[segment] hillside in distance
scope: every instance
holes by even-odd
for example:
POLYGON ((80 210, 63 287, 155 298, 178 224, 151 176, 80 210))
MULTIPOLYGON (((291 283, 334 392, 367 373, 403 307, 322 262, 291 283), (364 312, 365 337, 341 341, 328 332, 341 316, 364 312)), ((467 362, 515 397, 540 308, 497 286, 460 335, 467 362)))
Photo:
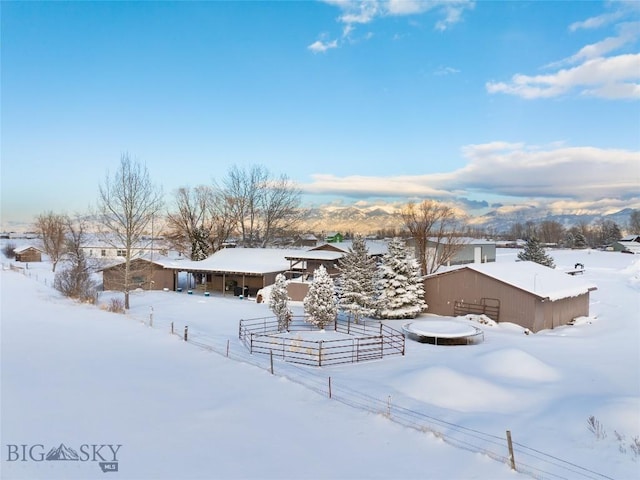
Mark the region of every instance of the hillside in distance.
MULTIPOLYGON (((348 232, 364 234, 374 234, 381 230, 402 230, 403 224, 399 207, 388 205, 362 206, 351 205, 347 206, 331 206, 303 208, 301 230, 317 232, 348 232)), ((479 216, 470 216, 467 221, 469 226, 498 233, 507 233, 514 224, 530 221, 537 223, 544 221, 557 221, 566 228, 582 223, 591 224, 599 220, 610 220, 616 222, 621 228, 625 228, 629 221, 632 209, 628 208, 609 214, 582 213, 578 212, 556 213, 544 208, 531 206, 499 207, 479 216)))

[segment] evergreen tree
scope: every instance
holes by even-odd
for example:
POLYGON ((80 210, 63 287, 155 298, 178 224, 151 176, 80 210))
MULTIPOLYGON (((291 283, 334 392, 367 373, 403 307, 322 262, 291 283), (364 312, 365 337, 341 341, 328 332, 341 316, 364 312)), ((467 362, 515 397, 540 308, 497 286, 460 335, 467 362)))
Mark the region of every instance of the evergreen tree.
POLYGON ((424 298, 424 285, 419 263, 408 249, 403 241, 399 239, 393 239, 388 245, 388 251, 383 257, 379 270, 378 281, 380 294, 378 316, 387 319, 415 318, 427 308, 424 298))
POLYGON ((341 260, 338 268, 341 273, 339 279, 339 304, 341 309, 352 315, 356 323, 363 317, 370 317, 376 312, 376 261, 369 255, 364 238, 360 235, 355 235, 348 253, 341 260))
POLYGON ((191 260, 196 261, 204 260, 209 256, 210 252, 209 232, 206 228, 202 227, 197 227, 193 230, 192 237, 192 241, 191 260))
POLYGON ((578 231, 575 235, 574 242, 574 248, 578 248, 583 249, 581 248, 586 248, 588 245, 586 238, 583 233, 579 232, 578 231))
POLYGON ((335 289, 333 281, 326 270, 324 266, 320 266, 314 272, 313 281, 303 302, 305 312, 308 316, 308 321, 321 329, 326 325, 334 321, 337 314, 337 302, 335 296, 335 289))
POLYGON ((278 319, 278 331, 284 331, 288 330, 289 324, 292 314, 292 312, 288 305, 289 298, 287 288, 286 279, 283 274, 278 274, 275 279, 275 283, 271 290, 269 298, 269 308, 278 319))
POLYGON ((548 255, 545 252, 539 241, 534 237, 530 237, 523 251, 519 252, 517 256, 518 259, 524 261, 530 261, 553 268, 556 268, 553 259, 548 255))

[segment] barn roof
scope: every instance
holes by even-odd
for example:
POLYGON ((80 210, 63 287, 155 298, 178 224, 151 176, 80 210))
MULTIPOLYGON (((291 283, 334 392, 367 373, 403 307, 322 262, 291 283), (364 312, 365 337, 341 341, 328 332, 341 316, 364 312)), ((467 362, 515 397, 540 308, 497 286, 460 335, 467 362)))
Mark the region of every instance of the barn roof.
POLYGON ((563 272, 529 261, 524 262, 496 262, 469 264, 464 267, 528 292, 542 298, 547 298, 552 301, 578 296, 598 288, 595 284, 586 281, 579 277, 569 275, 563 272))

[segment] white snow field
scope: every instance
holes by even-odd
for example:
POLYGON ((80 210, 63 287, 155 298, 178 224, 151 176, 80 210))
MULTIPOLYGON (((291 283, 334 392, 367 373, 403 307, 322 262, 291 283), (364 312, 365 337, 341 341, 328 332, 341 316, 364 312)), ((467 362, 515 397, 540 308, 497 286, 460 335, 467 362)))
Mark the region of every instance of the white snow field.
MULTIPOLYGON (((546 478, 634 479, 640 471, 640 257, 613 252, 551 250, 558 270, 570 269, 578 262, 585 264, 584 278, 599 286, 591 295, 591 315, 569 326, 527 335, 521 327, 509 323, 485 324, 458 318, 484 330, 484 343, 467 346, 438 346, 406 340, 406 354, 370 362, 327 367, 306 367, 275 360, 273 376, 268 355, 251 355, 238 339, 238 320, 271 316, 267 304, 235 298, 171 292, 136 292, 131 296, 131 313, 122 316, 63 298, 53 289, 49 263, 31 264, 24 273, 8 270, 6 259, 1 274, 1 479, 483 479, 546 478), (517 473, 510 469, 505 431, 512 432, 517 473), (188 324, 190 343, 170 333, 170 323, 180 335, 188 324), (61 460, 45 460, 50 451, 61 460)), ((498 262, 515 262, 515 251, 499 250, 498 262)), ((400 330, 405 320, 384 322, 400 330)), ((414 321, 444 320, 427 314, 414 321)), ((104 304, 113 293, 104 292, 99 300, 104 304)), ((301 303, 292 305, 295 314, 302 314, 301 303)))

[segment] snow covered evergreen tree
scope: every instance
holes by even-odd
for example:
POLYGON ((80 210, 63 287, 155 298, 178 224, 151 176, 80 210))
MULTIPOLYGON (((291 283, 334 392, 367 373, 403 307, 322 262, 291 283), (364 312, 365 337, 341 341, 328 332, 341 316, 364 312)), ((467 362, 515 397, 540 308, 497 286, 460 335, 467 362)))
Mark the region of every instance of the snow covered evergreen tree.
POLYGON ((523 251, 519 252, 517 256, 518 259, 524 261, 530 261, 553 268, 556 268, 553 259, 548 255, 547 255, 537 238, 532 236, 528 239, 523 251))
POLYGON ((579 232, 577 232, 574 238, 574 248, 586 248, 588 247, 588 243, 583 233, 579 232))
POLYGON ((323 265, 314 270, 313 281, 303 302, 305 312, 309 316, 308 321, 321 329, 326 325, 334 321, 338 310, 335 295, 335 289, 333 281, 323 265))
POLYGON ((394 239, 388 243, 388 252, 383 256, 382 263, 378 270, 378 283, 380 295, 377 316, 384 319, 396 319, 415 318, 427 308, 424 298, 424 284, 419 263, 401 239, 394 239))
POLYGON ((269 297, 269 307, 276 317, 278 321, 278 330, 282 332, 288 330, 289 324, 292 314, 292 312, 288 305, 289 298, 287 288, 286 279, 283 274, 278 274, 275 279, 275 283, 272 288, 269 297))
POLYGON ((356 323, 363 317, 369 317, 375 314, 377 301, 376 280, 377 265, 374 258, 370 257, 366 245, 365 239, 360 235, 355 235, 348 253, 341 260, 338 268, 341 273, 339 279, 339 307, 353 317, 356 323))
POLYGON ((206 228, 202 227, 196 227, 193 231, 191 258, 191 260, 196 261, 204 260, 208 257, 210 253, 209 232, 206 228))

